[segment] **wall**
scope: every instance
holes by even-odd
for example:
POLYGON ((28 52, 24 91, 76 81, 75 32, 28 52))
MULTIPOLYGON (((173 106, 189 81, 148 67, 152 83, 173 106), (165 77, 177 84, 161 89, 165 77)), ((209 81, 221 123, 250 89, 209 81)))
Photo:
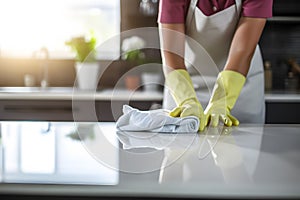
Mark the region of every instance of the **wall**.
MULTIPOLYGON (((36 80, 36 86, 41 86, 39 85, 41 78, 41 68, 42 64, 41 61, 32 59, 5 59, 1 58, 0 61, 0 87, 7 87, 9 86, 20 87, 24 86, 24 74, 31 74, 35 76, 36 80)), ((48 60, 47 63, 49 71, 49 85, 53 87, 73 87, 76 78, 74 64, 74 60, 48 60)), ((102 75, 99 82, 99 88, 109 88, 114 87, 117 82, 120 82, 119 86, 123 88, 124 84, 120 78, 121 76, 129 70, 129 64, 126 62, 121 60, 113 61, 103 61, 99 61, 99 63, 102 68, 102 75)))
MULTIPOLYGON (((43 63, 39 60, 33 59, 16 59, 0 58, 0 87, 11 86, 24 86, 24 74, 31 74, 35 77, 38 87, 41 77, 41 71, 42 73, 41 67, 43 63)), ((75 78, 74 61, 72 60, 50 60, 46 61, 49 68, 49 82, 51 86, 73 86, 75 78)))

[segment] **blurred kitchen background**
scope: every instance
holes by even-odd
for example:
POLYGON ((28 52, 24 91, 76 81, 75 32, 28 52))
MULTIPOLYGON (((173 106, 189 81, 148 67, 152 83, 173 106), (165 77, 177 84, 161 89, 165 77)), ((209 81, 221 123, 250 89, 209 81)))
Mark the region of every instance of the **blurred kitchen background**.
POLYGON ((274 0, 273 13, 273 18, 269 19, 264 30, 260 43, 266 68, 266 84, 267 89, 280 90, 285 90, 294 91, 299 90, 299 80, 300 70, 299 66, 300 60, 300 14, 299 10, 300 6, 300 1, 294 0, 274 0), (272 79, 270 84, 270 74, 268 74, 268 68, 270 67, 272 71, 272 79))
MULTIPOLYGON (((74 36, 84 34, 93 29, 100 44, 113 37, 114 41, 98 49, 97 57, 99 62, 109 62, 109 66, 106 70, 99 83, 99 88, 112 88, 124 73, 129 70, 128 63, 119 57, 123 38, 114 37, 120 33, 136 28, 157 26, 157 18, 158 0, 112 0, 108 1, 100 0, 71 1, 45 0, 41 1, 35 0, 27 0, 23 1, 15 0, 6 1, 2 0, 0 4, 0 87, 15 86, 24 87, 24 78, 29 75, 35 79, 35 83, 38 87, 42 75, 41 66, 46 62, 48 69, 48 82, 51 87, 70 87, 74 85, 75 75, 73 55, 64 42, 74 36), (42 49, 47 51, 42 57, 36 56, 42 49)), ((300 64, 300 15, 299 10, 300 2, 296 0, 274 0, 274 17, 269 19, 260 42, 261 47, 267 71, 267 90, 299 90, 299 71, 293 69, 291 59, 295 64, 300 64)), ((146 58, 151 62, 160 63, 161 58, 158 49, 145 49, 146 58)), ((158 42, 158 35, 153 34, 150 39, 158 42)))
MULTIPOLYGON (((100 64, 104 63, 109 66, 99 82, 99 88, 109 88, 113 87, 122 75, 131 68, 127 62, 121 59, 121 47, 123 38, 120 38, 120 33, 136 28, 145 27, 157 27, 157 18, 158 0, 145 1, 137 0, 109 0, 111 1, 97 0, 74 1, 42 0, 44 1, 32 0, 21 1, 17 0, 10 1, 0 1, 0 8, 0 87, 15 86, 20 87, 24 86, 24 77, 27 75, 35 79, 35 86, 39 86, 42 75, 42 65, 46 63, 48 67, 48 78, 49 86, 56 87, 73 87, 75 78, 74 59, 74 55, 64 43, 72 37, 85 35, 92 30, 97 38, 97 42, 100 46, 97 50, 97 59, 100 64), (45 48, 47 52, 39 56, 45 48)), ((143 49, 147 62, 160 63, 160 55, 159 50, 143 49)), ((147 44, 154 41, 158 44, 158 33, 147 38, 143 38, 147 44)), ((130 38, 130 35, 123 34, 130 38)))
MULTIPOLYGON (((160 94, 145 93, 136 97, 136 104, 132 105, 142 109, 147 109, 162 102, 162 89, 163 79, 160 52, 158 48, 147 48, 159 46, 158 31, 131 31, 135 29, 153 27, 157 27, 157 16, 159 0, 67 0, 63 1, 55 0, 0 0, 0 88, 16 87, 21 88, 25 86, 40 87, 47 68, 47 87, 73 88, 76 77, 74 54, 65 43, 72 38, 93 33, 99 45, 97 49, 96 59, 99 64, 106 67, 101 69, 103 73, 97 87, 98 91, 115 88, 127 90, 136 87, 127 85, 125 81, 128 76, 133 74, 139 78, 135 81, 140 83, 142 75, 146 72, 153 73, 162 85, 154 90, 160 94), (144 41, 146 48, 141 49, 144 67, 136 71, 132 70, 139 62, 124 60, 122 48, 123 41, 133 36, 137 36, 144 41), (131 70, 135 73, 127 73, 131 70)), ((262 36, 260 42, 265 68, 266 109, 266 123, 299 123, 296 110, 300 110, 299 98, 300 52, 300 0, 274 0, 273 17, 268 20, 262 36), (281 112, 289 113, 284 117, 278 118, 281 112)), ((15 105, 8 107, 12 103, 11 99, 2 95, 1 120, 28 119, 28 112, 32 112, 32 106, 41 105, 40 101, 30 103, 29 111, 24 111, 24 101, 14 103, 22 106, 21 111, 15 112, 15 105), (8 114, 5 113, 8 108, 8 114)), ((73 115, 69 112, 67 118, 62 114, 53 113, 53 118, 47 106, 53 105, 53 99, 48 100, 52 102, 44 102, 45 109, 43 117, 38 115, 29 119, 50 120, 72 120, 73 115)), ((101 104, 98 109, 107 116, 100 118, 100 120, 111 121, 118 117, 112 116, 109 102, 103 106, 103 100, 101 95, 98 100, 101 104)), ((72 105, 69 101, 67 110, 72 111, 72 105)), ((142 86, 138 91, 144 91, 146 87, 142 86)), ((120 115, 122 103, 117 114, 120 115)), ((41 109, 33 108, 34 112, 41 109)), ((61 101, 55 105, 62 105, 61 101)), ((150 77, 153 82, 155 77, 150 77)), ((121 95, 121 92, 114 95, 121 95)))

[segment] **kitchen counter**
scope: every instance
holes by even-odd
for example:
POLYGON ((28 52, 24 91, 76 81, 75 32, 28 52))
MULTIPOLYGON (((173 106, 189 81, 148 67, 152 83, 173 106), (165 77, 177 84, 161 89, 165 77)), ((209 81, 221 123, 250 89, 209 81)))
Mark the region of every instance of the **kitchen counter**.
POLYGON ((298 91, 287 91, 279 90, 276 90, 272 91, 266 91, 265 96, 266 103, 267 102, 300 102, 300 92, 298 91))
MULTIPOLYGON (((134 100, 142 101, 143 100, 148 101, 146 100, 162 101, 163 97, 162 92, 156 91, 132 91, 121 89, 106 89, 94 91, 85 91, 79 90, 75 88, 69 87, 51 87, 47 88, 31 87, 0 87, 0 100, 5 100, 9 99, 14 100, 70 100, 74 99, 79 100, 134 100)), ((279 90, 281 91, 267 91, 265 95, 266 102, 300 102, 300 92, 291 92, 285 91, 279 90)))
POLYGON ((276 198, 285 199, 300 198, 300 136, 299 131, 300 125, 280 125, 270 126, 242 125, 238 127, 230 128, 219 127, 207 129, 203 134, 167 134, 144 132, 121 132, 116 130, 114 123, 37 122, 1 122, 1 129, 2 140, 1 156, 2 168, 1 172, 0 197, 15 197, 19 195, 39 198, 45 196, 49 198, 54 197, 76 197, 76 199, 91 197, 103 198, 112 197, 118 198, 126 197, 130 199, 155 198, 167 199, 171 198, 184 199, 195 198, 199 199, 204 198, 276 198))
POLYGON ((121 89, 109 90, 85 91, 70 87, 51 87, 47 88, 31 87, 0 87, 0 120, 36 120, 59 121, 74 121, 74 119, 82 121, 115 121, 122 113, 122 108, 124 104, 129 104, 137 108, 144 110, 148 110, 153 106, 160 105, 162 101, 163 95, 160 91, 132 91, 121 89))
POLYGON ((106 89, 94 91, 85 91, 70 87, 51 87, 47 88, 31 87, 0 87, 0 100, 5 100, 9 99, 14 100, 129 100, 127 99, 140 101, 143 100, 145 101, 150 100, 148 101, 155 100, 153 101, 162 100, 163 96, 161 92, 155 91, 132 91, 121 89, 106 89))
MULTIPOLYGON (((0 120, 28 120, 73 121, 74 113, 79 113, 81 121, 115 121, 122 113, 122 108, 125 103, 142 110, 148 110, 152 108, 158 108, 162 103, 164 94, 160 91, 132 91, 121 89, 107 89, 92 91, 84 91, 69 87, 51 87, 47 88, 31 87, 0 87, 0 120), (91 117, 93 112, 98 117, 91 117)), ((265 93, 266 111, 266 123, 270 124, 295 123, 300 123, 299 118, 296 114, 300 112, 300 92, 275 91, 265 93), (277 114, 282 112, 282 116, 277 114)), ((207 96, 204 90, 203 95, 207 96)))

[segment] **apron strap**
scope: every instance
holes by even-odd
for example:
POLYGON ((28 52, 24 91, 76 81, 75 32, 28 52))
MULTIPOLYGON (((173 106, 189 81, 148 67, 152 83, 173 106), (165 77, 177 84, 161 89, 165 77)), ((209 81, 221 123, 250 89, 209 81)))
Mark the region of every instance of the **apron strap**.
POLYGON ((198 2, 198 0, 191 0, 188 10, 187 16, 186 19, 186 24, 190 25, 189 24, 191 23, 193 15, 194 15, 194 12, 198 2))
MULTIPOLYGON (((198 2, 198 0, 191 0, 188 10, 187 16, 186 19, 186 24, 190 25, 189 24, 191 23, 193 15, 194 15, 194 12, 198 2)), ((239 16, 241 15, 242 5, 242 0, 235 0, 236 5, 236 9, 239 16)))
POLYGON ((242 4, 242 0, 235 0, 236 4, 236 9, 239 16, 241 16, 242 4))

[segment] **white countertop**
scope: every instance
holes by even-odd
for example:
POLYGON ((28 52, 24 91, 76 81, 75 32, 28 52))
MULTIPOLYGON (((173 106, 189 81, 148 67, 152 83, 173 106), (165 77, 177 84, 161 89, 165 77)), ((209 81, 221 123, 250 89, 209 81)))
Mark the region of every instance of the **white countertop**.
POLYGON ((201 134, 167 134, 144 132, 117 132, 114 123, 84 123, 76 124, 72 122, 1 122, 2 139, 4 146, 2 161, 4 168, 1 172, 0 194, 88 196, 140 197, 181 198, 259 198, 278 198, 283 199, 300 198, 300 125, 249 125, 245 124, 234 128, 211 128, 201 134), (77 126, 80 136, 71 138, 67 136, 77 126), (41 158, 47 158, 41 163, 41 158))
MULTIPOLYGON (((132 91, 121 89, 106 89, 94 91, 85 91, 79 90, 75 88, 69 87, 53 87, 42 89, 44 88, 17 87, 0 87, 0 100, 75 100, 116 100, 124 101, 122 100, 151 101, 161 101, 163 98, 163 93, 158 91, 132 91)), ((266 102, 300 102, 300 93, 298 92, 274 91, 266 92, 265 97, 266 102)))
POLYGON ((59 87, 43 88, 9 87, 0 88, 0 100, 113 100, 118 101, 118 100, 122 101, 126 100, 145 101, 158 101, 162 100, 163 96, 162 92, 156 91, 133 91, 121 89, 106 89, 94 91, 85 91, 70 87, 59 87))

